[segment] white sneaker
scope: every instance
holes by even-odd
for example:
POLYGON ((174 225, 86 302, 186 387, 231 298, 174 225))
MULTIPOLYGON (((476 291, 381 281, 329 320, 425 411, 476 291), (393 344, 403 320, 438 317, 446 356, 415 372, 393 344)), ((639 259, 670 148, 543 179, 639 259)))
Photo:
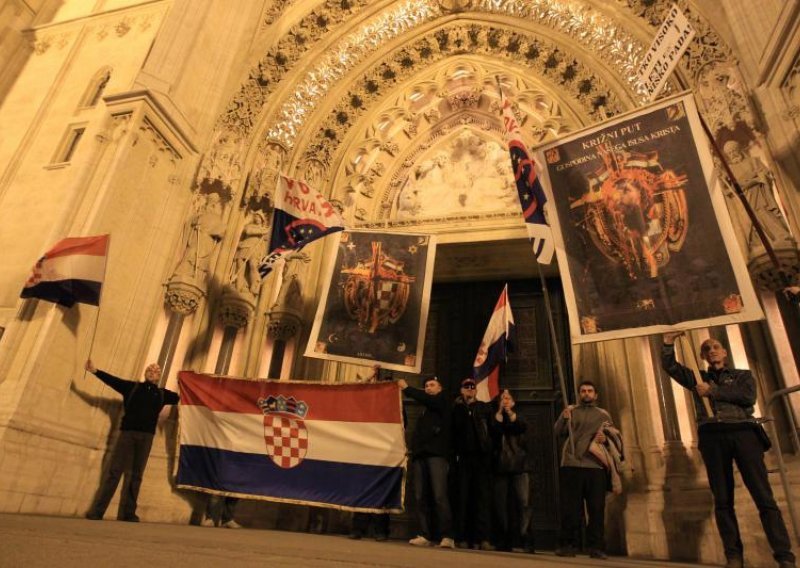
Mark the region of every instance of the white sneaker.
POLYGON ((453 539, 445 537, 441 541, 439 545, 442 548, 448 548, 453 549, 455 548, 455 544, 453 539))
POLYGON ((240 529, 244 527, 238 523, 234 520, 230 520, 222 524, 221 526, 225 528, 232 529, 240 529))
POLYGON ((433 543, 423 536, 419 535, 409 540, 409 544, 416 546, 431 546, 433 543))
POLYGON ((201 526, 206 527, 214 527, 215 525, 214 520, 208 517, 204 517, 201 522, 201 526))

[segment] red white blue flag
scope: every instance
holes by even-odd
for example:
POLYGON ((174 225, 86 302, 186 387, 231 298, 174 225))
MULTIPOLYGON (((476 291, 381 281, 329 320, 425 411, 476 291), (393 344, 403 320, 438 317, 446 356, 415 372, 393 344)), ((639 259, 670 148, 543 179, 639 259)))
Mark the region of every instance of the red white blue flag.
POLYGON ((514 328, 514 321, 508 296, 508 288, 506 284, 495 306, 488 325, 473 364, 473 377, 477 385, 476 396, 479 401, 490 401, 500 394, 499 381, 500 364, 505 362, 510 349, 511 339, 514 328))
POLYGON ((179 486, 211 493, 266 500, 312 505, 364 512, 401 512, 406 455, 399 388, 395 383, 328 385, 303 382, 256 381, 212 376, 183 371, 179 375, 180 397, 180 451, 177 481, 179 486))
POLYGON ((301 249, 311 242, 330 234, 344 229, 344 221, 334 207, 317 191, 309 186, 305 182, 280 175, 274 197, 274 213, 269 251, 258 270, 263 277, 271 271, 275 263, 289 251, 301 249))
POLYGON ((554 243, 551 230, 546 220, 544 209, 547 199, 537 174, 535 161, 530 156, 522 138, 520 127, 513 113, 510 101, 501 91, 501 101, 504 130, 511 158, 513 172, 523 215, 528 235, 531 241, 534 254, 540 264, 547 264, 551 262, 554 251, 554 243))
POLYGON ((24 298, 37 298, 69 307, 77 303, 99 305, 102 284, 104 280, 109 240, 109 235, 65 238, 44 254, 35 265, 19 297, 24 298))

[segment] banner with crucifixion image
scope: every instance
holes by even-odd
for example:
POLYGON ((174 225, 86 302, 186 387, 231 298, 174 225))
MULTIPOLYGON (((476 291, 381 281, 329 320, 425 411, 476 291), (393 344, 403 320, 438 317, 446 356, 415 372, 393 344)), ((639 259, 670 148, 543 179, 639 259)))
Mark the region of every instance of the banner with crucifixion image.
POLYGON ((387 369, 417 373, 421 370, 423 345, 430 298, 436 243, 432 235, 348 230, 341 233, 336 255, 328 272, 328 279, 318 307, 305 355, 313 357, 364 365, 378 363, 387 369))
POLYGON ((543 169, 541 178, 555 205, 555 219, 549 219, 554 230, 559 267, 566 293, 572 341, 578 343, 647 335, 674 329, 705 327, 763 319, 762 313, 730 221, 722 190, 691 93, 667 99, 586 129, 537 149, 537 158, 543 169))

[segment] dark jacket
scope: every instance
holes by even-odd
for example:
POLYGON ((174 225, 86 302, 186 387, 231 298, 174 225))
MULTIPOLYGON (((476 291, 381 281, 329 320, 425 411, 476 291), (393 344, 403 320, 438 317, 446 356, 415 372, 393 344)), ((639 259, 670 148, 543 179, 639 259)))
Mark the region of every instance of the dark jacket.
POLYGON ((123 395, 124 413, 120 429, 154 434, 160 410, 166 405, 176 404, 180 401, 178 394, 174 392, 157 386, 147 381, 137 382, 121 379, 98 369, 94 374, 103 382, 114 390, 123 395))
POLYGON ((492 447, 488 425, 489 421, 492 417, 492 408, 489 403, 478 401, 468 405, 460 395, 455 401, 452 412, 452 428, 454 450, 457 456, 468 454, 490 454, 492 447))
POLYGON ((434 395, 429 395, 422 390, 412 387, 407 387, 403 391, 407 396, 423 404, 424 409, 415 426, 412 434, 411 451, 414 458, 432 457, 436 456, 445 457, 449 456, 450 440, 450 406, 444 392, 434 395))
POLYGON ((756 400, 756 386, 751 371, 725 368, 718 370, 711 369, 699 372, 703 381, 713 386, 708 397, 711 403, 715 417, 708 417, 701 398, 695 391, 696 382, 694 372, 676 361, 674 346, 665 344, 662 347, 662 367, 673 379, 684 387, 692 391, 698 427, 711 423, 733 423, 754 422, 753 413, 756 400))
POLYGON ((528 470, 526 442, 527 425, 521 415, 517 413, 516 420, 512 422, 504 412, 499 422, 493 414, 489 423, 493 446, 493 468, 496 473, 503 474, 514 474, 523 473, 528 470))

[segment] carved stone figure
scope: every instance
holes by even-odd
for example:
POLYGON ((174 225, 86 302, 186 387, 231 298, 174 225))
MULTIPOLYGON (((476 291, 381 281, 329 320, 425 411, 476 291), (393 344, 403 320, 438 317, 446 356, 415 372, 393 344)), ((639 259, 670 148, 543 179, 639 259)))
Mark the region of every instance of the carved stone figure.
POLYGON ((185 236, 184 252, 177 266, 173 276, 187 276, 197 280, 206 278, 208 270, 210 259, 215 247, 223 237, 225 228, 222 218, 222 207, 219 194, 211 193, 206 196, 206 202, 203 208, 191 217, 184 232, 185 236))
MULTIPOLYGON (((772 174, 758 157, 745 153, 738 142, 733 139, 724 144, 723 150, 734 175, 744 191, 748 201, 771 243, 775 244, 787 241, 792 242, 792 237, 790 231, 777 202, 772 185, 772 174)), ((751 248, 761 246, 757 233, 751 228, 747 245, 751 248)))
POLYGON ((270 232, 266 220, 266 216, 258 211, 252 214, 251 221, 244 226, 234 258, 230 283, 238 292, 248 292, 254 296, 258 294, 262 278, 258 270, 259 265, 267 253, 266 235, 270 232))
POLYGON ((310 258, 307 253, 301 252, 293 252, 286 256, 282 272, 282 278, 281 287, 275 304, 272 309, 287 310, 299 310, 302 306, 302 296, 298 272, 301 264, 306 264, 310 262, 310 258))

